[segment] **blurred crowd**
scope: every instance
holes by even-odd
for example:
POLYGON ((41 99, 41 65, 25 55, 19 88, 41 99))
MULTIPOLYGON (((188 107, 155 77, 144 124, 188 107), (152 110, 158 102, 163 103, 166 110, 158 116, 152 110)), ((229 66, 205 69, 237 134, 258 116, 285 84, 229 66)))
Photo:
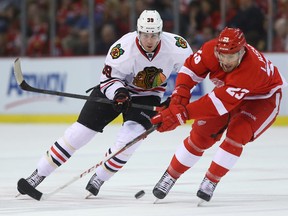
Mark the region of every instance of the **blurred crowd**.
MULTIPOLYGON (((21 0, 0 0, 0 56, 19 56, 21 53, 21 47, 25 47, 25 56, 81 56, 89 54, 89 21, 89 0, 60 0, 54 1, 56 5, 55 13, 55 35, 53 43, 51 39, 51 0, 26 0, 26 29, 24 38, 21 29, 21 0), (51 42, 54 47, 53 53, 51 53, 51 42)), ((220 0, 179 0, 179 32, 175 32, 186 38, 193 49, 197 50, 204 42, 213 38, 223 29, 223 24, 232 27, 238 27, 242 29, 246 36, 247 42, 254 46, 261 51, 267 51, 268 17, 268 12, 270 8, 268 6, 268 0, 225 0, 225 20, 222 20, 224 14, 221 13, 220 0)), ((164 22, 164 31, 173 32, 175 28, 173 8, 173 1, 169 0, 135 0, 132 8, 131 0, 94 0, 94 18, 93 16, 95 43, 94 55, 106 55, 109 48, 116 40, 126 33, 132 30, 131 28, 136 22, 131 25, 131 9, 135 14, 136 19, 144 9, 156 9, 160 14, 164 22)), ((273 29, 272 52, 288 52, 288 0, 273 0, 273 29)))

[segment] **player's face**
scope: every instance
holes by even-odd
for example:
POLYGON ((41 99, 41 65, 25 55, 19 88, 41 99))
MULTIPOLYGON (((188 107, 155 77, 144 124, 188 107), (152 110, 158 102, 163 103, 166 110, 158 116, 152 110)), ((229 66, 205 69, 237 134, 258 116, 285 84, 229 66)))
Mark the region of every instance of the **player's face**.
POLYGON ((230 72, 236 68, 239 64, 243 55, 242 56, 240 50, 239 52, 232 54, 225 54, 217 52, 216 53, 217 56, 219 61, 220 65, 225 72, 230 72))
POLYGON ((139 39, 141 44, 145 51, 149 52, 153 52, 157 46, 160 40, 160 33, 147 33, 139 32, 139 39))

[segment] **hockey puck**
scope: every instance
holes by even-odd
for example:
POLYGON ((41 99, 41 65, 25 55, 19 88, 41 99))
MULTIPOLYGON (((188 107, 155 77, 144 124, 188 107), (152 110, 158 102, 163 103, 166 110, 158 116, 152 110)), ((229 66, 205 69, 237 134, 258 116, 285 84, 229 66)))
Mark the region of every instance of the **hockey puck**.
POLYGON ((135 194, 135 198, 138 199, 144 196, 145 195, 145 191, 143 190, 141 190, 135 194))

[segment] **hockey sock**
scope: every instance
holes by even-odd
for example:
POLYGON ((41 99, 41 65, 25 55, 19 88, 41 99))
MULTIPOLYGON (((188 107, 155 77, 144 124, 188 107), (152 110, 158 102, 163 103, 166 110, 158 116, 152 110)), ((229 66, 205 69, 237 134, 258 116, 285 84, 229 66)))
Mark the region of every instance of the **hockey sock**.
POLYGON ((216 153, 210 166, 206 175, 211 181, 215 182, 219 182, 222 177, 235 165, 242 152, 243 148, 243 145, 232 140, 228 138, 226 138, 220 146, 220 147, 216 153))
POLYGON ((173 177, 177 179, 178 178, 186 171, 195 164, 196 164, 203 154, 204 150, 203 150, 199 148, 191 141, 189 137, 184 140, 184 144, 179 147, 175 153, 172 159, 168 168, 168 173, 173 177))
MULTIPOLYGON (((125 165, 132 155, 142 142, 142 140, 135 144, 119 154, 102 164, 102 166, 97 167, 96 172, 97 175, 101 180, 106 181, 109 179, 125 165)), ((106 156, 115 152, 122 148, 129 142, 139 135, 145 131, 145 128, 141 125, 140 124, 133 121, 126 121, 121 128, 117 136, 117 138, 116 142, 112 147, 107 150, 106 156)))
POLYGON ((57 168, 67 161, 74 153, 78 149, 85 145, 93 138, 96 132, 88 128, 77 122, 65 130, 64 136, 60 138, 55 142, 41 159, 38 163, 37 167, 39 175, 43 176, 47 176, 57 168))

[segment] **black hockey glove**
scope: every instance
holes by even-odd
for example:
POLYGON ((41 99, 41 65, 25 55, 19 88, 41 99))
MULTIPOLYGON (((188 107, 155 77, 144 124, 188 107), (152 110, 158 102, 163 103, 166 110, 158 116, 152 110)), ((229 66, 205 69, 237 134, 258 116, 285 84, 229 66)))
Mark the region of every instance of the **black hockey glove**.
POLYGON ((114 110, 118 112, 121 112, 126 113, 129 108, 131 104, 131 99, 129 93, 129 92, 126 88, 122 87, 118 89, 117 89, 115 93, 115 95, 113 99, 113 106, 114 110))
POLYGON ((169 96, 168 98, 159 105, 160 109, 159 111, 161 111, 169 107, 170 101, 171 101, 171 97, 169 96))

